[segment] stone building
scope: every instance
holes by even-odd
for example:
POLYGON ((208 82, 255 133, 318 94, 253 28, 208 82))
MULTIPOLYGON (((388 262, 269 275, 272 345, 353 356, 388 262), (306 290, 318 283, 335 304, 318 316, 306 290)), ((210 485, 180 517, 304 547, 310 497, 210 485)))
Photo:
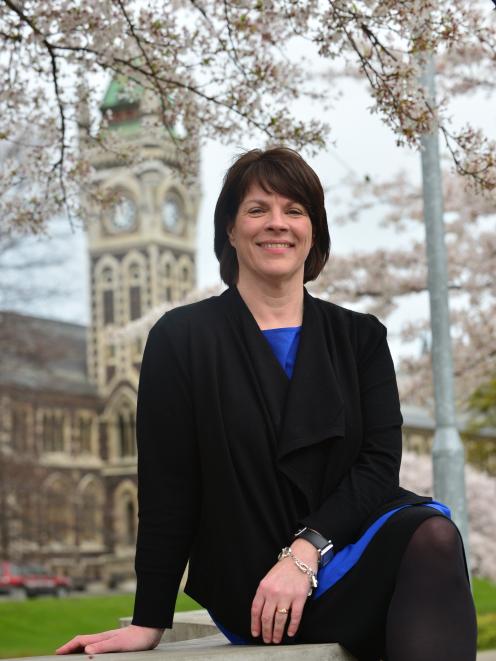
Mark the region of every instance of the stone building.
MULTIPOLYGON (((135 412, 139 367, 146 336, 134 333, 131 343, 118 342, 112 332, 139 318, 161 303, 177 301, 195 287, 196 223, 200 192, 192 172, 192 184, 185 186, 178 175, 174 140, 164 131, 146 127, 151 107, 142 96, 127 98, 119 81, 113 80, 100 107, 117 144, 130 147, 138 157, 131 166, 114 152, 103 150, 85 135, 90 116, 83 107, 80 114, 82 152, 95 168, 85 201, 90 275, 90 327, 0 311, 0 558, 23 562, 41 562, 59 572, 112 585, 134 576, 133 560, 137 523, 135 412), (96 190, 113 194, 114 203, 102 205, 90 194, 96 190)), ((435 423, 425 410, 403 404, 405 447, 418 452, 430 451, 435 423)), ((464 434, 468 459, 496 475, 495 434, 464 434)))
POLYGON ((178 175, 174 137, 162 129, 149 129, 153 103, 143 93, 128 95, 121 81, 112 80, 100 108, 118 150, 104 150, 86 133, 90 113, 80 108, 80 145, 83 157, 91 163, 93 172, 84 201, 90 277, 90 324, 87 329, 77 325, 11 313, 1 313, 2 343, 4 347, 0 361, 0 559, 10 558, 19 562, 42 562, 63 573, 111 583, 132 577, 137 519, 135 411, 140 362, 146 337, 134 338, 131 345, 113 340, 110 332, 129 323, 161 303, 182 299, 195 285, 195 243, 199 192, 195 172, 189 174, 193 183, 186 186, 178 175), (135 156, 131 165, 119 155, 129 146, 135 156), (96 200, 106 196, 113 201, 103 204, 96 200))

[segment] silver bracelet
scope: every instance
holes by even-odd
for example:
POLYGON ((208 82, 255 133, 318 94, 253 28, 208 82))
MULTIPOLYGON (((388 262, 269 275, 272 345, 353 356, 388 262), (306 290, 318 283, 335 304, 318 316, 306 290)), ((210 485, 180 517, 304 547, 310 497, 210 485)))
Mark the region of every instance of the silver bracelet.
POLYGON ((311 596, 313 589, 318 588, 318 582, 315 573, 311 567, 296 557, 290 547, 284 547, 281 551, 278 556, 278 560, 285 559, 283 558, 289 557, 291 558, 298 569, 299 569, 309 577, 310 586, 309 591, 307 596, 311 596))

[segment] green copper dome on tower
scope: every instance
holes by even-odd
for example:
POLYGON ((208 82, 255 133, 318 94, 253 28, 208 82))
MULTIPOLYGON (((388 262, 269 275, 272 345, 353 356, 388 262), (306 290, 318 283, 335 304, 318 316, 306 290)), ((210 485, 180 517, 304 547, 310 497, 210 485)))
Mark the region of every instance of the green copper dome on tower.
POLYGON ((107 88, 102 102, 100 108, 103 116, 108 119, 108 128, 128 131, 137 129, 140 124, 141 115, 142 115, 140 106, 144 91, 143 87, 130 79, 123 75, 116 75, 110 82, 107 88))

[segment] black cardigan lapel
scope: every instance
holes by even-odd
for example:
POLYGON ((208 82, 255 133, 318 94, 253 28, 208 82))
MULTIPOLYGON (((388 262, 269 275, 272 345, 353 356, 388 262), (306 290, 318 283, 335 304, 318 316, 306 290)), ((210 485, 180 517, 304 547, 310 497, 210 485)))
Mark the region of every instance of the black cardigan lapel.
POLYGON ((289 380, 254 318, 235 286, 232 286, 222 294, 220 298, 225 298, 228 308, 228 315, 235 333, 240 341, 241 349, 245 354, 246 360, 253 380, 257 387, 263 408, 267 411, 272 428, 274 445, 279 436, 287 392, 289 384, 289 380))
POLYGON ((345 408, 337 372, 338 363, 332 330, 321 316, 317 303, 305 289, 303 324, 295 367, 288 391, 278 447, 278 464, 280 469, 305 495, 310 503, 318 496, 319 483, 318 474, 327 462, 329 451, 328 441, 333 438, 345 436, 345 408), (321 461, 323 466, 316 466, 321 461))
POLYGON ((337 360, 332 329, 327 327, 313 298, 305 289, 303 321, 299 347, 292 379, 288 378, 236 287, 232 287, 221 294, 231 326, 244 356, 261 405, 269 420, 275 446, 277 463, 280 470, 303 494, 309 506, 319 498, 319 489, 322 482, 319 471, 325 469, 329 451, 328 440, 337 437, 345 437, 345 408, 336 371, 337 360))

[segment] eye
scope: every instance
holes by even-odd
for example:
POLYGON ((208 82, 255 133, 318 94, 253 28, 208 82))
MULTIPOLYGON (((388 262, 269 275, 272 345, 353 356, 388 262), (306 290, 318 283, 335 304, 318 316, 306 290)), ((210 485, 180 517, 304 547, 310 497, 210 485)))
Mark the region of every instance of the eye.
POLYGON ((253 207, 248 210, 248 213, 252 215, 258 215, 264 212, 264 209, 260 207, 253 207))
POLYGON ((305 211, 299 208, 293 207, 294 208, 290 208, 288 211, 289 214, 295 216, 300 216, 305 215, 305 211))

